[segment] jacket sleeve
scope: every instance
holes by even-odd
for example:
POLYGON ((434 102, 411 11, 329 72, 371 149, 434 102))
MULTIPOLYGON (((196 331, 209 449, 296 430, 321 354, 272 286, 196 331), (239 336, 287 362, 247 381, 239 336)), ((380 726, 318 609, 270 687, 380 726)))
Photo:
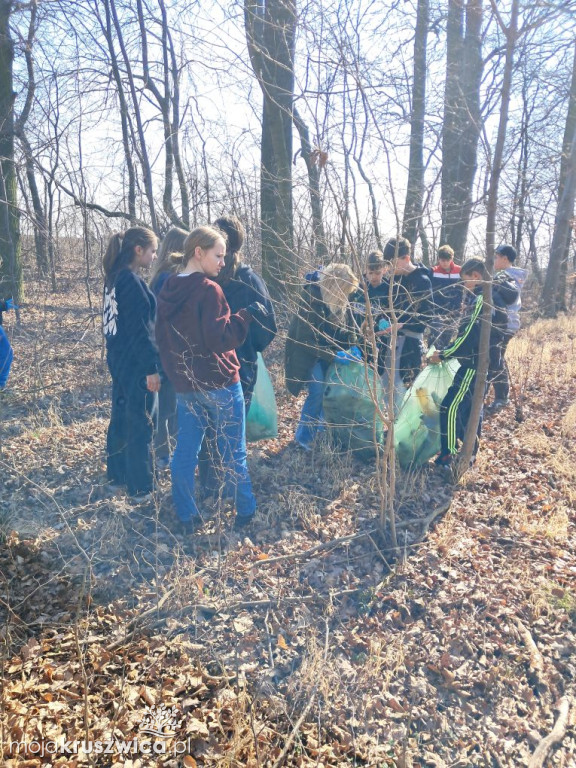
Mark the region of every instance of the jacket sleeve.
POLYGON ((246 338, 252 318, 249 312, 244 309, 235 314, 231 314, 227 301, 221 288, 213 282, 206 288, 205 297, 202 303, 201 314, 202 336, 208 349, 217 354, 234 350, 242 344, 246 338))
POLYGON ((137 365, 142 367, 147 376, 158 372, 160 367, 158 352, 154 336, 154 319, 155 309, 148 293, 139 277, 129 270, 123 270, 118 276, 116 283, 116 298, 118 306, 118 312, 122 314, 123 329, 129 345, 129 355, 137 361, 137 365))
POLYGON ((439 353, 441 360, 447 360, 458 355, 465 347, 466 342, 472 336, 479 317, 482 311, 483 303, 483 296, 480 295, 474 304, 472 312, 467 323, 461 330, 458 336, 449 347, 439 353))
POLYGON ((262 322, 258 321, 252 322, 249 332, 254 349, 258 352, 264 351, 274 339, 277 333, 277 327, 274 309, 267 287, 263 279, 258 275, 251 271, 249 278, 249 283, 256 295, 254 300, 262 303, 268 311, 268 315, 262 322))
POLYGON ((493 288, 499 295, 505 305, 510 305, 515 303, 519 296, 519 292, 517 284, 508 277, 506 273, 504 271, 497 273, 494 279, 493 288))

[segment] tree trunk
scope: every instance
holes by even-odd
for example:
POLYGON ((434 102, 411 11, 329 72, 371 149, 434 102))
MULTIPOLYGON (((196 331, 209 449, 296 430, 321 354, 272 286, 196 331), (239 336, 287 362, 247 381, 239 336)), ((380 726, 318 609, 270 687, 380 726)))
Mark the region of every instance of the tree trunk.
POLYGON ((417 240, 420 228, 424 195, 424 128, 426 97, 427 55, 427 44, 429 11, 428 0, 418 0, 414 48, 414 69, 412 95, 410 150, 407 191, 404 212, 403 233, 414 246, 417 240))
POLYGON ((480 86, 483 66, 481 46, 482 0, 449 0, 447 34, 447 61, 442 142, 442 182, 441 186, 442 212, 441 244, 451 244, 457 259, 463 259, 472 207, 472 193, 477 164, 477 147, 481 129, 480 98, 480 86))
POLYGON ((13 0, 0 0, 0 298, 11 296, 20 301, 22 290, 22 271, 20 247, 19 217, 17 195, 17 181, 14 160, 14 106, 15 94, 13 88, 13 69, 14 47, 9 28, 10 17, 13 7, 13 0))
POLYGON ((294 257, 293 242, 292 181, 292 139, 294 72, 294 49, 296 22, 296 9, 294 0, 245 0, 245 25, 251 62, 263 93, 262 141, 261 150, 261 211, 263 276, 269 284, 270 292, 276 297, 284 296, 294 280, 297 270, 294 257))
MULTIPOLYGON (((515 48, 518 35, 518 0, 513 0, 509 27, 504 26, 499 16, 497 16, 506 37, 506 49, 498 131, 489 184, 487 207, 486 255, 486 264, 488 271, 492 274, 495 245, 495 226, 499 186, 508 121, 515 48)), ((483 288, 484 305, 482 309, 481 330, 479 345, 478 367, 471 409, 460 460, 459 471, 466 469, 472 456, 485 395, 490 353, 490 341, 492 321, 492 285, 488 281, 483 288)))
POLYGON ((568 111, 564 133, 558 194, 558 204, 550 256, 541 301, 541 311, 547 317, 555 317, 561 304, 559 293, 559 288, 563 262, 567 260, 576 191, 576 47, 575 45, 568 111))
POLYGON ((320 169, 322 165, 322 154, 311 146, 308 128, 294 105, 293 111, 294 121, 300 137, 301 147, 301 154, 306 164, 308 176, 315 254, 317 262, 321 264, 327 252, 326 238, 324 229, 322 200, 320 192, 320 169))

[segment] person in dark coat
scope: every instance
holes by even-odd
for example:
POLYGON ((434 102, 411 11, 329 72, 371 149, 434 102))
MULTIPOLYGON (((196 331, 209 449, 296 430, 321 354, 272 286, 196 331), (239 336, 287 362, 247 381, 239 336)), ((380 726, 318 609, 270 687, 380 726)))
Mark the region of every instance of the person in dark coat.
MULTIPOLYGON (((390 239, 383 250, 384 258, 392 263, 392 273, 389 279, 390 285, 391 307, 389 299, 387 309, 391 320, 395 320, 398 329, 397 333, 395 355, 395 371, 391 371, 391 352, 387 355, 386 368, 383 378, 385 392, 389 390, 389 381, 391 376, 394 383, 394 400, 389 405, 394 414, 398 415, 405 392, 419 373, 424 352, 423 336, 433 314, 431 285, 428 270, 424 265, 411 262, 411 243, 404 237, 390 239)), ((390 335, 393 330, 391 326, 377 334, 390 335)))
POLYGON ((265 281, 248 265, 243 263, 241 250, 244 242, 244 229, 239 219, 235 216, 222 216, 214 221, 213 225, 225 233, 227 238, 225 266, 215 280, 221 287, 233 314, 255 302, 259 302, 265 306, 268 314, 262 322, 251 324, 246 340, 236 351, 240 367, 240 376, 247 413, 249 409, 257 377, 257 354, 263 352, 270 344, 276 336, 277 328, 273 305, 265 281))
MULTIPOLYGON (((175 443, 177 431, 176 395, 172 384, 162 369, 160 372, 162 383, 158 398, 158 428, 154 439, 155 459, 157 469, 165 469, 169 464, 171 449, 175 443)), ((158 253, 158 262, 149 286, 157 299, 163 286, 181 262, 184 245, 188 232, 178 227, 172 227, 166 234, 161 243, 158 253)))
POLYGON ((2 326, 3 312, 9 311, 18 308, 11 297, 7 299, 0 301, 0 391, 5 389, 9 376, 14 355, 12 346, 2 326))
POLYGON ((462 285, 460 278, 461 267, 454 262, 454 250, 448 245, 443 245, 438 249, 437 258, 437 264, 429 271, 433 296, 433 315, 430 320, 431 333, 428 341, 438 349, 443 349, 452 337, 458 326, 463 296, 462 285))
POLYGON ((154 333, 157 300, 137 271, 149 267, 156 255, 157 239, 152 231, 143 227, 134 227, 112 236, 103 260, 105 279, 103 302, 103 331, 106 342, 107 360, 112 379, 112 410, 107 436, 107 477, 112 484, 127 487, 128 493, 137 500, 146 499, 154 487, 152 465, 152 443, 157 417, 157 393, 160 389, 159 360, 154 333))
POLYGON ((338 351, 346 351, 358 343, 358 333, 349 302, 349 297, 358 286, 358 280, 347 265, 335 263, 327 266, 320 272, 318 281, 306 284, 301 295, 298 308, 291 321, 285 348, 285 374, 286 386, 291 394, 298 395, 304 387, 308 389, 308 394, 303 406, 299 423, 295 435, 295 444, 310 452, 316 435, 324 429, 323 398, 326 374, 338 351))

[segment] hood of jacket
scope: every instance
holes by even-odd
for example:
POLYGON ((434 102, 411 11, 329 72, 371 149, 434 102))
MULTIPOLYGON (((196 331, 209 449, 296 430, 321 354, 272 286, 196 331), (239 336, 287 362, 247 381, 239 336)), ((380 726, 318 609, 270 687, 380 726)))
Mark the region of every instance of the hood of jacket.
POLYGON ((200 293, 207 283, 213 283, 203 273, 196 272, 186 275, 181 275, 175 274, 169 277, 162 288, 158 297, 158 311, 164 318, 168 320, 179 314, 182 309, 183 305, 190 301, 192 295, 196 293, 200 293))
POLYGON ((503 270, 506 274, 518 284, 519 289, 522 288, 526 280, 528 273, 526 269, 514 266, 512 266, 503 270))

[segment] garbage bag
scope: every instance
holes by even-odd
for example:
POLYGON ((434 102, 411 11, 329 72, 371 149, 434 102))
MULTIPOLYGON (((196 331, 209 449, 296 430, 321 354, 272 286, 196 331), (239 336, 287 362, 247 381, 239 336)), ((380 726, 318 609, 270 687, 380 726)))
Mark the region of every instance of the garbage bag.
POLYGON ((278 434, 277 406, 273 386, 268 372, 261 354, 257 354, 257 378, 250 407, 246 421, 246 441, 253 442, 260 440, 276 438, 278 434))
POLYGON ((324 419, 330 434, 344 450, 352 451, 356 457, 368 460, 375 457, 379 448, 384 443, 386 432, 385 427, 376 404, 380 404, 380 409, 384 401, 384 394, 379 377, 372 368, 363 362, 347 361, 343 363, 336 360, 329 368, 326 375, 323 402, 324 419))
POLYGON ((404 397, 401 408, 394 427, 394 436, 396 453, 401 467, 418 466, 423 464, 440 451, 440 406, 452 382, 459 364, 455 359, 435 365, 428 365, 418 376, 404 397))

